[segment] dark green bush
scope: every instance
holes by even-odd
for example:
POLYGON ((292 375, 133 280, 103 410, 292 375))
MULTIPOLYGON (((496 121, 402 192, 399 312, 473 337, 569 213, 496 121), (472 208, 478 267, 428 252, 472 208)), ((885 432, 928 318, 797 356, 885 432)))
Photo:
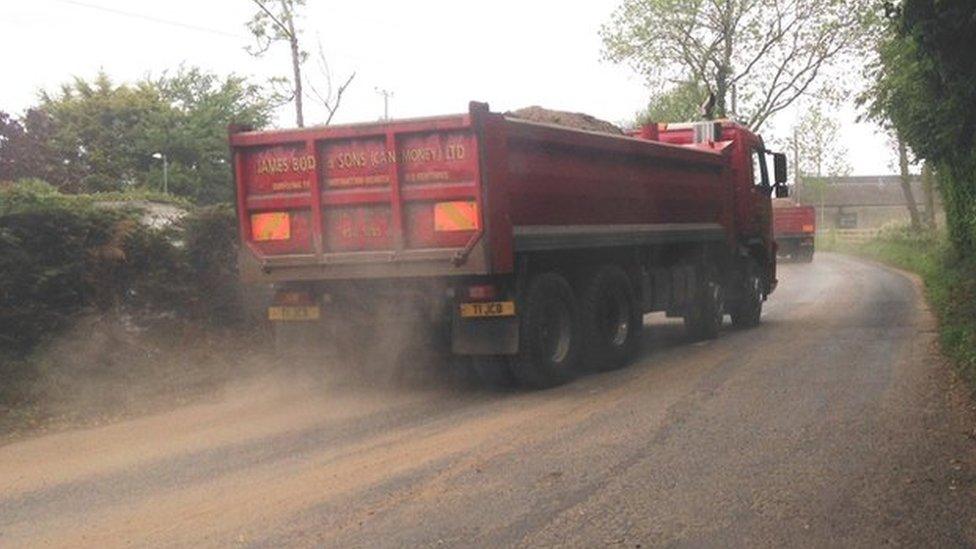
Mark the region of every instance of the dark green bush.
POLYGON ((95 314, 122 320, 137 327, 149 328, 155 324, 185 321, 215 325, 232 325, 242 318, 241 291, 236 272, 236 222, 233 208, 224 205, 190 210, 180 222, 164 228, 151 228, 140 221, 142 213, 137 204, 106 207, 93 195, 62 195, 43 183, 33 181, 0 187, 0 350, 26 352, 42 341, 56 337, 80 315, 95 314))
POLYGON ((55 333, 62 329, 77 315, 87 310, 104 309, 111 305, 103 288, 114 286, 114 272, 104 266, 103 253, 111 243, 116 228, 131 222, 123 211, 98 211, 88 201, 66 198, 37 185, 26 188, 11 187, 0 192, 0 310, 0 337, 4 346, 25 350, 36 343, 44 334, 55 333))
POLYGON ((231 204, 220 204, 198 209, 183 220, 182 225, 185 242, 185 255, 188 269, 192 277, 191 292, 193 299, 189 313, 196 318, 206 320, 215 325, 235 324, 243 319, 242 291, 237 272, 238 237, 236 212, 231 204))

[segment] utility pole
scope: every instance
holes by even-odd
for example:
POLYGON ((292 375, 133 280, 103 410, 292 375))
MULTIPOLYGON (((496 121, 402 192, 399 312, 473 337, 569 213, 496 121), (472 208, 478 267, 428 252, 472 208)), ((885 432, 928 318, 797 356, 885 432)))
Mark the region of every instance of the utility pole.
POLYGON ((795 194, 799 199, 799 193, 802 184, 801 180, 800 161, 799 149, 800 145, 798 137, 798 130, 796 126, 793 127, 793 155, 794 177, 795 194))
POLYGON ((376 87, 375 89, 376 93, 377 93, 383 97, 383 103, 384 107, 383 112, 383 116, 382 120, 386 121, 389 120, 389 99, 394 95, 392 91, 376 87))

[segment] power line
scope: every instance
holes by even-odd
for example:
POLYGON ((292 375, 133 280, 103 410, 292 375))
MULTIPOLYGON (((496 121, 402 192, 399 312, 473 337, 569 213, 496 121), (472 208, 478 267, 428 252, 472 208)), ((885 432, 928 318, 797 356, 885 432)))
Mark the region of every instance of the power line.
POLYGON ((113 14, 142 20, 186 29, 201 32, 207 33, 240 40, 245 38, 243 36, 216 29, 198 26, 177 21, 159 18, 153 16, 121 10, 74 0, 52 0, 59 3, 82 7, 113 14))

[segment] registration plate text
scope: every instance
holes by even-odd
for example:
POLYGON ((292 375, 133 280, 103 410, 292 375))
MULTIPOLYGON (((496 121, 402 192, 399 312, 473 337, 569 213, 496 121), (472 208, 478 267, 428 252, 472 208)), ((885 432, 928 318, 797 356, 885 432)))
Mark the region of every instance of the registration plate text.
POLYGON ((492 302, 470 303, 464 303, 460 304, 460 316, 464 318, 495 317, 515 316, 515 304, 510 300, 505 302, 492 302))

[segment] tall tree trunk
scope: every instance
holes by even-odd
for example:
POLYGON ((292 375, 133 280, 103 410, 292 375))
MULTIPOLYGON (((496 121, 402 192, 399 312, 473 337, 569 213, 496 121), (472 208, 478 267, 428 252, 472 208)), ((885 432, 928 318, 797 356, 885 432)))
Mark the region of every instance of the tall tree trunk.
POLYGON ((728 88, 727 77, 724 69, 720 69, 717 75, 715 97, 716 95, 716 100, 717 118, 725 118, 727 115, 727 104, 728 88))
POLYGON ((282 0, 283 13, 285 17, 289 35, 294 77, 294 96, 296 112, 296 123, 299 128, 304 127, 303 110, 303 100, 300 53, 298 39, 295 30, 293 19, 293 13, 288 4, 287 0, 282 0))
POLYGON ((925 222, 929 230, 936 230, 936 218, 934 194, 935 193, 934 184, 934 174, 930 163, 926 162, 923 166, 922 171, 922 182, 925 204, 925 222))
POLYGON ((903 193, 910 216, 911 226, 914 231, 919 231, 921 228, 920 217, 911 186, 911 175, 909 171, 909 160, 908 156, 907 145, 903 140, 899 134, 896 138, 898 146, 901 185, 903 193))

